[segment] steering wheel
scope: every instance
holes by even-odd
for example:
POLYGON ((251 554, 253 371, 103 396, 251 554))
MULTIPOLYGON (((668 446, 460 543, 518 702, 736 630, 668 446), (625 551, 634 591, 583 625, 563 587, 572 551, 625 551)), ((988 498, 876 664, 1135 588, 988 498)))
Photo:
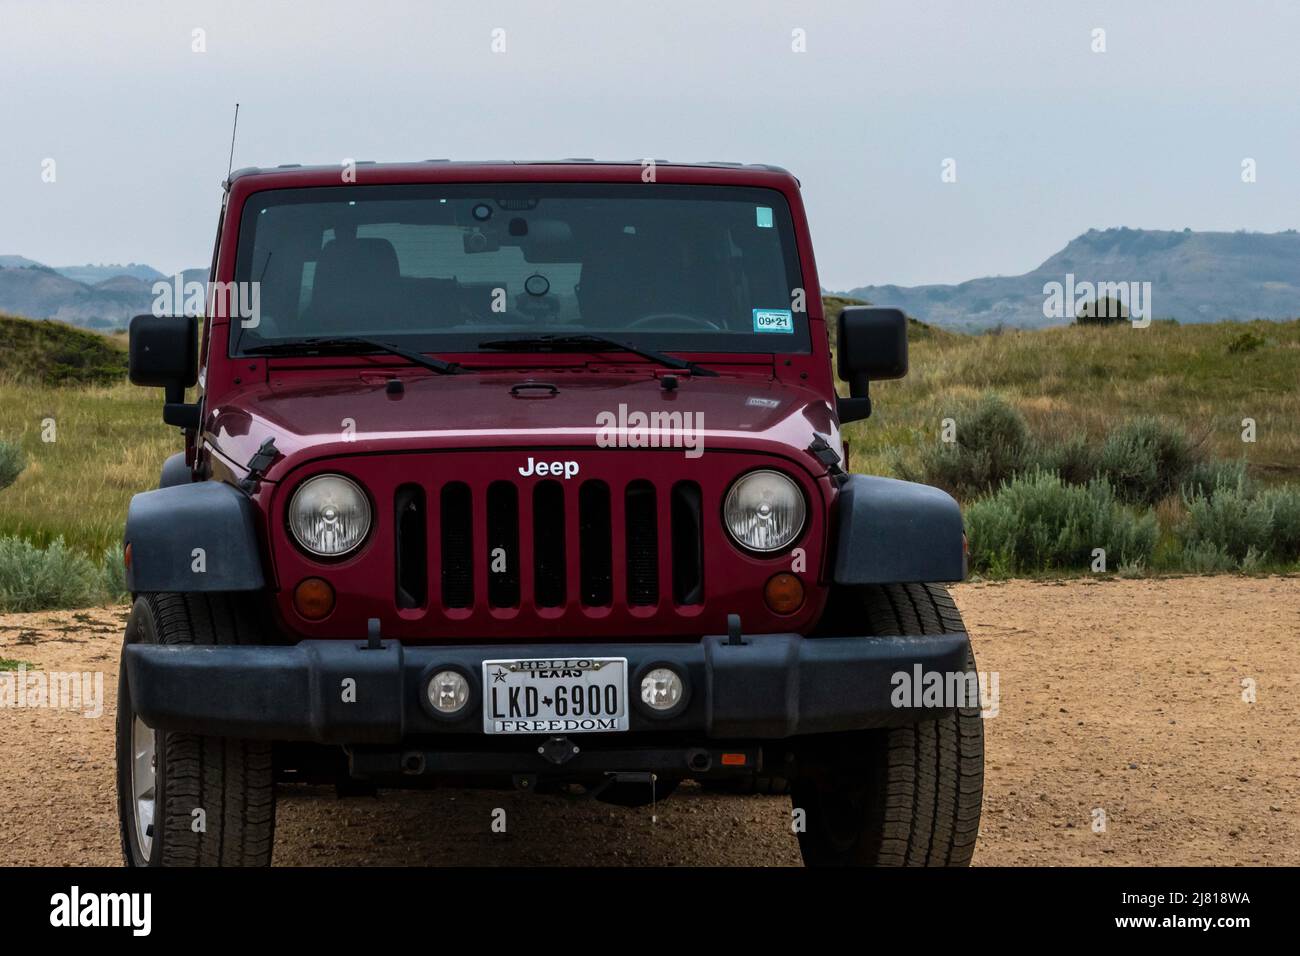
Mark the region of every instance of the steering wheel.
POLYGON ((646 315, 633 321, 624 327, 627 330, 639 329, 652 324, 658 325, 662 320, 669 320, 669 325, 659 327, 672 331, 674 322, 684 324, 688 327, 692 327, 715 331, 721 331, 723 327, 709 319, 685 313, 675 312, 660 312, 646 315))

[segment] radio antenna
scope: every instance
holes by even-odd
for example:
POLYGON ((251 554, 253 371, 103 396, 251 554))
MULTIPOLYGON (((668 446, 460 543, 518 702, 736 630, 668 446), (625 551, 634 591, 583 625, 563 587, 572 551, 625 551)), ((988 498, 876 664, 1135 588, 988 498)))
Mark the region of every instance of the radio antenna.
POLYGON ((233 154, 238 121, 239 103, 235 103, 234 123, 232 128, 232 132, 228 170, 227 181, 229 181, 230 175, 233 169, 233 154))

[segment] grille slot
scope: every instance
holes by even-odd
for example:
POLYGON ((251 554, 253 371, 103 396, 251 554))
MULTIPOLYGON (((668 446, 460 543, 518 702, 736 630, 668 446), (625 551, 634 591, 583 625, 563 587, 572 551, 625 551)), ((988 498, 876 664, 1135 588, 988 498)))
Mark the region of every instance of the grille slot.
POLYGON ((399 608, 421 608, 427 605, 428 584, 427 516, 425 492, 420 486, 409 484, 398 487, 395 498, 396 572, 396 603, 399 608))
POLYGON ((673 600, 679 605, 695 605, 703 602, 703 554, 702 497, 700 487, 695 482, 683 481, 673 485, 671 497, 672 568, 673 600))
POLYGON ((563 488, 558 481, 548 480, 535 484, 533 495, 533 546, 535 603, 541 607, 558 607, 564 604, 566 595, 565 528, 565 505, 563 488))
POLYGON ((487 589, 489 604, 495 607, 518 607, 520 600, 519 507, 517 487, 512 482, 498 481, 489 485, 487 492, 487 530, 488 566, 487 589))
POLYGON ((613 574, 611 500, 609 486, 602 481, 591 480, 583 483, 579 490, 580 597, 583 604, 593 607, 604 607, 613 604, 613 574))
POLYGON ((461 482, 452 482, 442 489, 440 509, 441 568, 442 599, 444 606, 452 608, 469 608, 473 602, 472 496, 469 486, 461 482))
POLYGON ((650 481, 639 480, 629 483, 625 493, 625 520, 627 567, 627 600, 630 605, 645 606, 657 603, 659 591, 658 556, 658 527, 656 517, 656 497, 654 485, 650 481))

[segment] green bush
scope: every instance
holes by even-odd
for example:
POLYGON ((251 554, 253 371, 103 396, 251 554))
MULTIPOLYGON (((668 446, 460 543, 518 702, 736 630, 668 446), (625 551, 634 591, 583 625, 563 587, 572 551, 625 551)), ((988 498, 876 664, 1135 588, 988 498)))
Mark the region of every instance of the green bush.
POLYGON ((1078 310, 1075 320, 1075 325, 1111 326, 1124 324, 1129 321, 1130 314, 1128 309, 1120 300, 1110 297, 1103 297, 1099 300, 1094 299, 1087 302, 1078 310))
POLYGON ((123 547, 120 543, 106 547, 102 555, 101 564, 101 571, 102 589, 110 601, 121 602, 128 600, 130 595, 126 582, 123 547))
POLYGON ((88 558, 67 548, 61 537, 56 539, 44 550, 21 538, 6 535, 0 538, 0 611, 17 612, 82 607, 95 604, 103 600, 101 569, 88 558))
POLYGON ((1066 484, 1085 485, 1098 476, 1099 464, 1099 450, 1085 435, 1076 435, 1058 443, 1040 443, 1035 445, 1032 454, 1033 466, 1042 472, 1056 472, 1066 484))
POLYGON ((1265 492, 1260 496, 1261 503, 1269 510, 1271 517, 1270 540, 1268 551, 1269 558, 1279 562, 1292 562, 1300 560, 1300 486, 1284 485, 1265 492))
POLYGON ((25 468, 26 460, 22 450, 17 444, 0 440, 0 491, 13 483, 25 468))
POLYGON ((1023 416, 998 396, 987 396, 972 406, 955 414, 955 442, 930 445, 921 452, 920 470, 915 479, 942 488, 959 497, 990 490, 1013 478, 1029 465, 1031 437, 1023 416))
POLYGON ((1176 493, 1198 460, 1198 455, 1182 430, 1153 418, 1139 418, 1121 424, 1111 431, 1102 446, 1098 462, 1099 476, 1106 479, 1120 499, 1129 503, 1153 505, 1170 494, 1176 493))
POLYGON ((1246 330, 1237 334, 1228 344, 1227 351, 1231 354, 1243 354, 1255 351, 1268 342, 1264 337, 1250 330, 1246 330))
MULTIPOLYGON (((1244 484, 1236 486, 1219 485, 1211 496, 1198 496, 1187 499, 1187 518, 1181 530, 1184 547, 1184 560, 1190 564, 1213 553, 1219 554, 1235 568, 1241 568, 1243 563, 1269 553, 1273 528, 1273 509, 1268 499, 1252 497, 1244 484)), ((1216 567, 1211 570, 1223 570, 1228 568, 1216 567)))
POLYGON ((1181 485, 1181 491, 1184 498, 1205 497, 1212 497, 1218 488, 1243 489, 1249 494, 1253 494, 1253 484, 1248 477, 1246 460, 1242 459, 1232 460, 1212 460, 1196 462, 1189 470, 1181 485))
POLYGON ((1067 569, 1084 570, 1091 568, 1094 548, 1105 548, 1108 571, 1145 565, 1149 561, 1159 533, 1154 513, 1136 514, 1121 504, 1106 481, 1094 481, 1082 486, 1065 484, 1057 474, 1038 471, 1003 484, 995 494, 971 504, 965 512, 970 545, 972 569, 997 575, 1067 569))
MULTIPOLYGON (((1222 546, 1206 541, 1202 541, 1194 545, 1190 544, 1185 546, 1182 553, 1180 566, 1181 570, 1197 573, 1214 573, 1240 570, 1246 559, 1240 561, 1228 554, 1222 546)), ((1257 554, 1253 550, 1247 553, 1253 558, 1257 554)))

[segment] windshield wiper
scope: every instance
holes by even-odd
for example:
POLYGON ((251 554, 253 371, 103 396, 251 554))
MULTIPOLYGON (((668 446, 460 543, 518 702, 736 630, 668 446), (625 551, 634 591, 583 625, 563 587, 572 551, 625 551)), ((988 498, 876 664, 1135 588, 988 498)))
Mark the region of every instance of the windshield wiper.
POLYGON ((477 343, 480 349, 529 352, 557 352, 591 350, 594 345, 600 350, 622 350, 642 357, 669 368, 689 371, 694 375, 704 377, 717 377, 716 372, 692 362, 670 356, 660 352, 633 345, 600 335, 584 333, 580 334, 550 334, 532 337, 524 337, 488 340, 477 343))
POLYGON ((463 368, 457 363, 453 363, 385 342, 363 337, 316 337, 272 342, 244 349, 243 353, 249 355, 286 355, 301 354, 306 355, 355 351, 365 349, 384 352, 401 357, 414 364, 442 374, 458 374, 463 368))

